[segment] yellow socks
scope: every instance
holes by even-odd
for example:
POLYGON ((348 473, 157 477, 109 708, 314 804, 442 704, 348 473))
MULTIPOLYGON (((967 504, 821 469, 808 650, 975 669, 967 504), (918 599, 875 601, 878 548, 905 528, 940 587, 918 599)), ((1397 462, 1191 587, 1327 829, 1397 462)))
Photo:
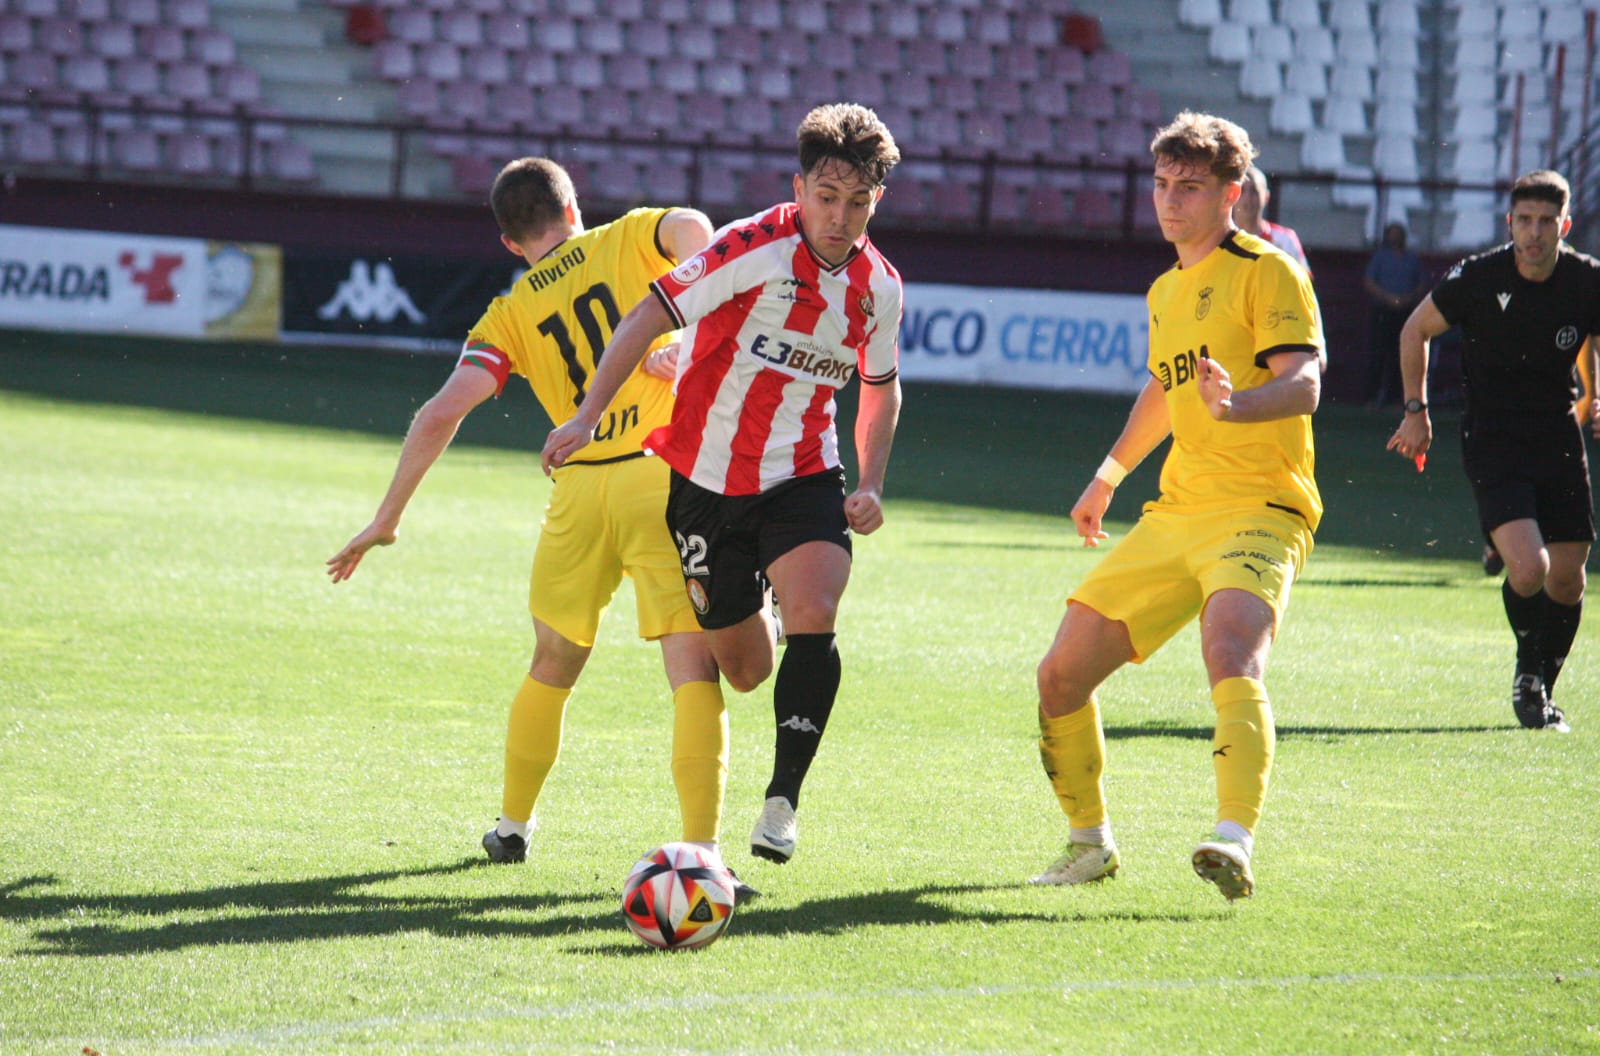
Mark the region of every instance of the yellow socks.
POLYGON ((531 817, 544 781, 557 760, 561 745, 564 711, 571 690, 549 686, 528 676, 524 680, 512 703, 506 740, 502 816, 513 821, 527 822, 531 817))
POLYGON ((1217 714, 1217 723, 1213 744, 1213 762, 1217 787, 1219 821, 1235 823, 1252 833, 1259 820, 1266 794, 1275 746, 1275 732, 1272 714, 1263 683, 1255 679, 1236 677, 1219 681, 1211 691, 1217 714))
POLYGON ((1106 822, 1106 809, 1102 781, 1105 753, 1104 740, 1097 703, 1092 698, 1087 706, 1064 716, 1041 720, 1040 755, 1043 766, 1062 808, 1074 829, 1094 828, 1106 822))
POLYGON ((674 693, 675 710, 672 747, 672 772, 680 803, 685 841, 715 844, 718 837, 728 766, 728 722, 720 683, 696 681, 684 683, 674 693))

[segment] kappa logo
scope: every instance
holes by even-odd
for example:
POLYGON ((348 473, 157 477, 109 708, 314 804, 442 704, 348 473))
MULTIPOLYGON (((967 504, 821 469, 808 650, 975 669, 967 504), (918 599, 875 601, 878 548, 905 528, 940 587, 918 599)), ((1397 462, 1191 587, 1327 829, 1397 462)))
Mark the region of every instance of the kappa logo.
POLYGON ((123 251, 118 258, 118 264, 129 273, 131 281, 145 290, 145 304, 171 304, 177 302, 177 292, 172 281, 172 276, 185 263, 181 254, 151 253, 149 266, 141 267, 133 251, 123 251))
POLYGON ((1558 349, 1564 352, 1573 349, 1578 344, 1579 336, 1577 328, 1569 325, 1562 328, 1556 335, 1555 342, 1558 349))
POLYGON ((791 715, 786 721, 776 724, 780 727, 787 728, 799 732, 820 734, 821 732, 808 718, 797 715, 791 715))
POLYGON ((377 321, 388 324, 403 314, 414 325, 426 322, 426 316, 417 309, 408 293, 397 281, 392 268, 387 262, 380 262, 374 267, 364 260, 354 260, 348 276, 338 287, 333 297, 316 312, 322 320, 332 320, 347 312, 354 321, 361 322, 377 321))
POLYGON ((1503 313, 1507 308, 1511 298, 1511 294, 1506 292, 1496 294, 1496 298, 1503 313))
POLYGON ((1211 308, 1211 296, 1214 288, 1208 286, 1199 291, 1195 312, 1195 319, 1199 321, 1207 317, 1211 308))

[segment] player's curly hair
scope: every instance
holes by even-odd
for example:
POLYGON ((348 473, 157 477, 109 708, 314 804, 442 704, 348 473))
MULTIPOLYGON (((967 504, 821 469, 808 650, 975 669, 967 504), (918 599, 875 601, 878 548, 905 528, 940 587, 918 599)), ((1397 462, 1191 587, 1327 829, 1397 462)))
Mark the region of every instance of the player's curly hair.
POLYGON ((900 161, 900 152, 890 131, 873 110, 859 104, 837 103, 815 107, 802 120, 796 131, 801 174, 810 174, 820 165, 830 160, 842 161, 856 172, 871 186, 882 186, 889 172, 900 161))
POLYGON ((517 243, 536 236, 563 220, 566 206, 576 202, 576 193, 570 176, 561 165, 544 157, 525 157, 508 162, 497 176, 490 192, 490 204, 498 225, 506 237, 517 243))
POLYGON ((1237 182, 1242 179, 1258 152, 1246 131, 1234 122, 1212 115, 1184 110, 1169 124, 1157 132, 1149 148, 1153 155, 1185 166, 1197 165, 1205 168, 1225 182, 1237 182))
POLYGON ((1520 177, 1513 184, 1510 191, 1510 204, 1513 209, 1518 202, 1526 200, 1546 202, 1554 205, 1564 214, 1571 199, 1570 184, 1561 174, 1552 170, 1535 170, 1520 177))

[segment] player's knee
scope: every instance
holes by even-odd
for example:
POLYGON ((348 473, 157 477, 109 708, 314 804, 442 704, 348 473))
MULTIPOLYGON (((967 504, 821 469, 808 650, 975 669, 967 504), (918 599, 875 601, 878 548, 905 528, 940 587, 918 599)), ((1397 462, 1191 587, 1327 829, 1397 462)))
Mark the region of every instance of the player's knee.
POLYGON ((1036 676, 1041 717, 1051 718, 1066 714, 1084 705, 1094 689, 1071 664, 1052 651, 1038 666, 1036 676))
POLYGON ((1570 569, 1552 569, 1545 579, 1544 590, 1553 601, 1563 605, 1574 605, 1583 599, 1586 586, 1586 575, 1583 566, 1570 569))
POLYGON ((1530 597, 1545 589, 1549 578, 1550 568, 1547 557, 1542 553, 1535 558, 1516 562, 1507 560, 1507 578, 1513 591, 1523 597, 1530 597))
POLYGON ((773 659, 769 656, 740 656, 719 662, 723 677, 731 688, 740 693, 748 693, 759 687, 770 675, 773 669, 773 659))
POLYGON ((787 597, 780 598, 779 604, 786 633, 830 633, 835 629, 839 597, 824 594, 797 597, 792 600, 787 597))

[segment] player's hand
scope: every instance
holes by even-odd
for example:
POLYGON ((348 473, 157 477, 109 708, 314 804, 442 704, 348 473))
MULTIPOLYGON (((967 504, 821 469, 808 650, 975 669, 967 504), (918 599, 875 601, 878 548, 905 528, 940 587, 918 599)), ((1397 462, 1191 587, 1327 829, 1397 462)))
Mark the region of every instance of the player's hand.
POLYGON ((1072 509, 1070 515, 1085 547, 1097 547, 1100 541, 1110 537, 1102 528, 1103 517, 1108 509, 1114 490, 1108 483, 1097 477, 1092 479, 1072 509))
POLYGON ((1201 357, 1197 362, 1199 395, 1213 417, 1221 422, 1227 420, 1230 413, 1233 388, 1230 375, 1226 369, 1209 357, 1201 357))
POLYGON ((647 354, 641 365, 643 372, 651 376, 670 382, 676 379, 676 369, 680 347, 679 342, 673 342, 647 354))
POLYGON ((852 493, 845 500, 844 509, 851 531, 861 535, 870 534, 882 526, 884 522, 880 493, 875 490, 862 488, 852 493))
POLYGON ((367 551, 376 546, 390 546, 397 540, 397 532, 391 527, 381 526, 374 522, 357 534, 335 555, 326 562, 328 575, 333 583, 339 583, 351 577, 367 551))
POLYGON ((1413 460, 1425 455, 1431 445, 1431 421, 1426 410, 1419 412, 1405 415, 1400 425, 1392 435, 1386 445, 1387 450, 1395 451, 1402 457, 1413 460))
POLYGON ((575 417, 549 433, 542 451, 541 464, 544 473, 549 476, 554 468, 559 468, 575 453, 590 442, 593 436, 592 427, 575 417))

